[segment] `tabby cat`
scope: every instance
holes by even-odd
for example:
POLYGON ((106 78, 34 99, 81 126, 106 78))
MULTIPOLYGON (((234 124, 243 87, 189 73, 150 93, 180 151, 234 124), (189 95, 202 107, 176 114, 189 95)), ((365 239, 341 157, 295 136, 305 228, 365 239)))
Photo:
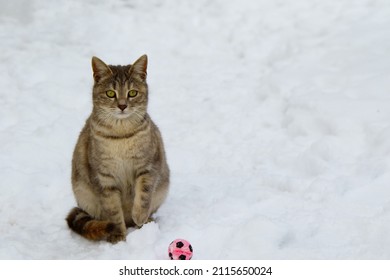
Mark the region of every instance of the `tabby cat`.
POLYGON ((94 82, 92 95, 93 99, 93 110, 80 134, 74 151, 72 163, 72 187, 78 206, 70 211, 66 219, 70 228, 77 233, 91 240, 107 240, 113 244, 126 239, 126 228, 132 226, 141 227, 160 206, 167 196, 169 181, 169 169, 167 163, 163 144, 160 132, 147 113, 148 95, 148 86, 146 81, 147 69, 147 56, 143 55, 131 65, 123 66, 106 65, 103 61, 96 57, 92 57, 92 65, 94 82))

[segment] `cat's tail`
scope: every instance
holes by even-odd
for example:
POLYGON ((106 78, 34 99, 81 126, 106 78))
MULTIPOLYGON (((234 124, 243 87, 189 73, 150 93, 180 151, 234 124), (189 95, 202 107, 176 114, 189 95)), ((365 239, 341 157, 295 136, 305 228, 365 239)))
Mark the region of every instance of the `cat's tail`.
POLYGON ((106 239, 115 228, 115 224, 111 222, 105 221, 96 220, 83 210, 75 206, 69 213, 66 219, 69 227, 75 232, 88 239, 96 241, 106 239))

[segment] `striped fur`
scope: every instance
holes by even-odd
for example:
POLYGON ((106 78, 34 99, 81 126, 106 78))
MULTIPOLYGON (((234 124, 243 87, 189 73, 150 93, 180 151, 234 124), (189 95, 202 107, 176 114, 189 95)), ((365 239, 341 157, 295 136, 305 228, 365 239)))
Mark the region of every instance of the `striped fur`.
POLYGON ((126 227, 131 225, 141 227, 160 206, 163 202, 168 192, 169 180, 169 170, 166 159, 162 138, 159 130, 147 113, 148 95, 148 87, 146 81, 147 58, 145 54, 132 65, 122 66, 107 65, 99 59, 94 57, 91 62, 94 74, 93 99, 93 110, 81 132, 73 154, 72 167, 72 185, 78 207, 71 210, 67 218, 68 225, 74 231, 91 240, 106 240, 113 243, 126 239, 126 227), (137 91, 137 95, 131 98, 128 94, 130 90, 137 91), (108 97, 107 91, 115 91, 116 97, 108 97))
POLYGON ((77 207, 76 207, 71 210, 66 219, 69 227, 75 232, 79 234, 88 239, 96 241, 103 240, 107 238, 113 231, 115 227, 115 224, 106 221, 102 221, 94 220, 88 213, 77 207))

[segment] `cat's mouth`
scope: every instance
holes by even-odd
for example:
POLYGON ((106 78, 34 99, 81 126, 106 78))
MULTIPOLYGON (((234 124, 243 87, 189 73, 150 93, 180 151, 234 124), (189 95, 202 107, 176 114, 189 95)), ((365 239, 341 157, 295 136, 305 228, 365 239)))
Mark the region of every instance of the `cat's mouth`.
POLYGON ((115 118, 116 117, 121 119, 129 117, 131 114, 131 112, 127 111, 121 111, 119 112, 115 112, 114 116, 115 114, 115 118))
POLYGON ((121 119, 132 118, 137 120, 137 119, 141 120, 144 119, 144 114, 140 111, 135 109, 135 110, 131 108, 128 108, 124 110, 116 110, 111 112, 112 117, 116 118, 117 119, 121 119))
POLYGON ((121 119, 129 117, 132 113, 130 112, 132 111, 128 109, 130 108, 126 108, 122 110, 119 108, 113 108, 110 110, 110 114, 112 117, 121 119))

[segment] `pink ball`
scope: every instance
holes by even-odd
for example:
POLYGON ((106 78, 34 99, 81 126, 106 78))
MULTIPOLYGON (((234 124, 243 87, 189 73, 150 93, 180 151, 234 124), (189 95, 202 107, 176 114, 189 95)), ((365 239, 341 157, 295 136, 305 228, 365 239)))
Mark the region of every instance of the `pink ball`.
POLYGON ((193 250, 191 244, 187 241, 183 239, 175 239, 175 240, 171 242, 168 248, 168 252, 170 260, 189 260, 192 258, 193 254, 193 250))

